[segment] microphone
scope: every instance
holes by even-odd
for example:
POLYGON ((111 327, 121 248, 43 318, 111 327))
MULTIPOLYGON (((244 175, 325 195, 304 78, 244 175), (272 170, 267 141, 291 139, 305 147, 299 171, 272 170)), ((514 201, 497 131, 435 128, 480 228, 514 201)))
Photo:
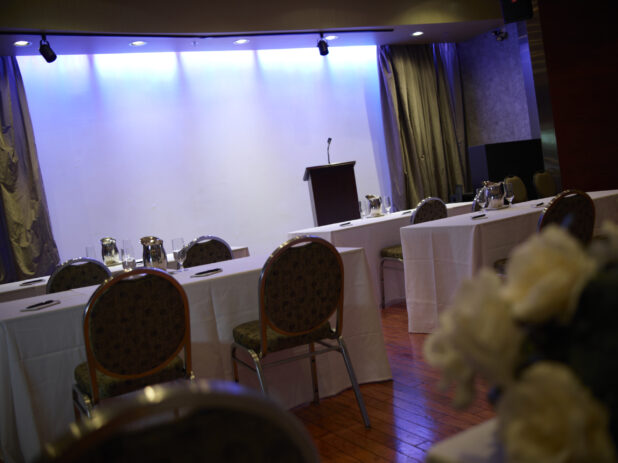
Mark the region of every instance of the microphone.
POLYGON ((329 151, 330 145, 332 141, 332 138, 330 137, 328 137, 327 142, 327 152, 328 162, 329 166, 331 164, 330 159, 330 155, 329 151))

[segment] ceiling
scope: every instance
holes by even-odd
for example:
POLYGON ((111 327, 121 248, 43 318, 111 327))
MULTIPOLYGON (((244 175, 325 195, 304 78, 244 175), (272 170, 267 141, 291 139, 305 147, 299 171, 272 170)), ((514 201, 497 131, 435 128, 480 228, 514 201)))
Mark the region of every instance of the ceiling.
MULTIPOLYGON (((155 35, 141 34, 137 35, 121 34, 100 35, 96 33, 58 32, 47 32, 47 40, 57 55, 147 52, 218 51, 223 50, 301 48, 315 47, 320 37, 320 30, 302 30, 300 31, 280 31, 214 34, 210 35, 190 34, 159 34, 155 35), (246 38, 250 41, 242 46, 232 43, 239 38, 246 38), (146 41, 146 45, 138 47, 129 44, 136 40, 146 41)), ((338 39, 330 41, 330 47, 346 46, 431 43, 438 42, 461 42, 503 26, 502 18, 484 20, 446 23, 388 26, 373 28, 322 29, 323 35, 336 35, 338 39), (424 35, 412 38, 411 32, 422 31, 424 35)), ((0 29, 0 55, 37 55, 41 36, 38 31, 9 31, 0 29), (24 47, 16 47, 13 43, 19 40, 29 41, 31 45, 24 47)))

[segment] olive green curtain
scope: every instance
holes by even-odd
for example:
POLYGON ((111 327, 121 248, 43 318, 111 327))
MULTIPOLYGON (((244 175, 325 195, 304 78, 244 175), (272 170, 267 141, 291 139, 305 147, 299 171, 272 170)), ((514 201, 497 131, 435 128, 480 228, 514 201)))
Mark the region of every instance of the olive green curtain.
POLYGON ((384 123, 393 201, 398 209, 413 207, 422 199, 429 196, 437 196, 447 201, 457 185, 465 186, 466 170, 464 116, 456 48, 455 44, 428 44, 408 46, 382 46, 379 51, 379 64, 384 123))
POLYGON ((52 233, 34 139, 23 83, 16 58, 0 56, 0 236, 0 283, 50 274, 59 261, 59 257, 52 233))

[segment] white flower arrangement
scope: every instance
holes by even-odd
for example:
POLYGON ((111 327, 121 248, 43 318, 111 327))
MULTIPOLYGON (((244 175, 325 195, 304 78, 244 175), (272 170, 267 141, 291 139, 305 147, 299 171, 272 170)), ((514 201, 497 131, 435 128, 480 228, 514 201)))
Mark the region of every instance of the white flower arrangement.
POLYGON ((616 445, 618 434, 618 380, 610 379, 618 373, 618 226, 607 223, 602 228, 604 240, 597 240, 586 249, 566 231, 556 226, 549 226, 516 248, 508 259, 504 280, 489 269, 482 269, 476 277, 463 283, 451 308, 441 314, 438 329, 429 336, 424 346, 425 360, 442 371, 441 386, 455 385, 454 406, 464 408, 473 401, 475 377, 482 377, 495 391, 499 431, 508 462, 616 462, 616 445))

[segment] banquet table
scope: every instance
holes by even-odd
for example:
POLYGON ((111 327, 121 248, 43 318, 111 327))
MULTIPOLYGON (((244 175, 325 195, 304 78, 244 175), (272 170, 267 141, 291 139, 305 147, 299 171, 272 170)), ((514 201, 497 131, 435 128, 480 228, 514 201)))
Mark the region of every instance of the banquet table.
MULTIPOLYGON (((536 232, 540 214, 552 198, 546 198, 514 204, 510 207, 496 210, 487 210, 484 217, 477 218, 481 213, 469 213, 401 228, 401 238, 404 260, 404 274, 409 333, 431 333, 437 325, 439 314, 451 305, 457 290, 463 280, 472 277, 482 266, 492 266, 495 261, 507 257, 512 249, 536 232)), ((596 213, 595 222, 595 234, 606 220, 618 221, 618 190, 588 192, 594 203, 596 213)))
MULTIPOLYGON (((311 235, 321 237, 336 246, 363 247, 365 250, 377 304, 380 296, 380 263, 381 259, 380 252, 382 248, 395 245, 400 242, 400 228, 409 225, 412 210, 405 210, 377 217, 365 218, 294 231, 288 233, 288 239, 300 235, 311 235)), ((385 278, 385 293, 388 299, 392 300, 396 299, 403 300, 405 296, 403 278, 385 278)), ((453 216, 469 212, 472 206, 472 202, 446 203, 448 216, 453 216)), ((385 267, 385 273, 389 269, 401 272, 401 266, 392 266, 392 262, 386 262, 385 267)))
MULTIPOLYGON (((96 285, 53 294, 53 298, 61 301, 58 305, 35 312, 20 312, 21 308, 51 297, 45 296, 0 303, 0 458, 6 462, 30 461, 40 452, 41 445, 62 435, 73 420, 71 392, 74 366, 85 360, 82 330, 82 317, 85 306, 96 285)), ((233 326, 258 318, 258 279, 267 255, 236 259, 192 268, 172 273, 186 291, 190 307, 193 369, 197 378, 233 379, 230 351, 233 326), (222 272, 210 276, 197 278, 191 275, 209 268, 221 268, 222 272)), ((359 383, 391 379, 391 373, 385 349, 379 312, 371 302, 373 298, 364 250, 360 248, 339 248, 344 266, 344 315, 343 332, 359 383)), ((309 361, 301 361, 266 368, 266 378, 269 388, 269 395, 287 408, 312 401, 309 361)), ((331 396, 351 386, 341 355, 332 352, 317 357, 320 393, 322 397, 331 396)), ((257 379, 251 371, 240 367, 241 383, 258 388, 257 379)), ((280 352, 268 356, 274 359, 286 353, 280 352)))
MULTIPOLYGON (((42 295, 46 293, 46 286, 49 279, 49 275, 45 276, 7 283, 0 285, 0 303, 12 300, 38 296, 42 295)), ((249 256, 249 251, 247 246, 231 246, 232 250, 232 255, 234 259, 249 256)), ((173 253, 167 253, 168 269, 177 269, 177 264, 174 259, 173 253)), ((122 265, 114 265, 108 267, 113 276, 123 271, 122 265)))

